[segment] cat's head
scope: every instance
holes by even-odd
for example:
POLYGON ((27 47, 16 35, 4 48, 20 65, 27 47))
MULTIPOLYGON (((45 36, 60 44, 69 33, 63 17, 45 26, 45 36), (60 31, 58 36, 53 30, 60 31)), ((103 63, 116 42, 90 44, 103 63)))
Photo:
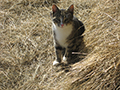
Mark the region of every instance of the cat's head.
POLYGON ((59 26, 60 27, 64 27, 64 25, 67 25, 72 23, 73 17, 74 7, 72 4, 67 10, 63 9, 59 9, 56 5, 53 5, 52 8, 52 15, 51 13, 53 20, 53 22, 54 24, 59 26))

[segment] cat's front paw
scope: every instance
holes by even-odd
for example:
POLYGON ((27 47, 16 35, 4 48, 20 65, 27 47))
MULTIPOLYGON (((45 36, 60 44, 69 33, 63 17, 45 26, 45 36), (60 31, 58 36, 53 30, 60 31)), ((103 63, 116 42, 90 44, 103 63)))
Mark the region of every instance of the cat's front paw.
POLYGON ((64 64, 68 64, 68 58, 64 56, 63 57, 63 62, 64 64))
POLYGON ((64 55, 63 57, 63 60, 64 62, 68 60, 67 59, 64 55))
POLYGON ((56 66, 60 64, 59 62, 55 60, 53 63, 54 66, 56 66))

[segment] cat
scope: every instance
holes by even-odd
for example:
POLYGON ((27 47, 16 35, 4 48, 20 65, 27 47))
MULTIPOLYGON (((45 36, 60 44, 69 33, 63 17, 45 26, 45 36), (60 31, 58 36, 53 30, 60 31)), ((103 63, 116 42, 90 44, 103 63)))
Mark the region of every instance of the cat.
POLYGON ((56 55, 56 59, 53 63, 53 65, 57 65, 61 64, 63 58, 63 60, 69 62, 70 59, 71 61, 72 56, 72 52, 76 52, 80 49, 77 48, 80 46, 79 40, 80 40, 82 36, 80 36, 84 33, 85 29, 85 28, 82 22, 77 19, 73 14, 74 14, 74 8, 73 3, 67 10, 63 9, 59 9, 55 4, 52 7, 52 11, 51 15, 52 19, 52 27, 54 39, 54 43, 56 55))

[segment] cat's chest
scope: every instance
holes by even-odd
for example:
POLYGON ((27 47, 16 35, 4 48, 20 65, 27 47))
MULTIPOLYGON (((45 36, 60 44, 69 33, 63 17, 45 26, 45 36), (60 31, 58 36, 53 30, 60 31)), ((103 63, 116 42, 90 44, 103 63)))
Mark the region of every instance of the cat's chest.
POLYGON ((73 26, 72 28, 72 25, 66 25, 68 26, 64 25, 62 28, 55 25, 53 25, 53 29, 55 33, 55 37, 59 44, 63 47, 67 47, 68 46, 67 39, 70 34, 71 34, 73 26))

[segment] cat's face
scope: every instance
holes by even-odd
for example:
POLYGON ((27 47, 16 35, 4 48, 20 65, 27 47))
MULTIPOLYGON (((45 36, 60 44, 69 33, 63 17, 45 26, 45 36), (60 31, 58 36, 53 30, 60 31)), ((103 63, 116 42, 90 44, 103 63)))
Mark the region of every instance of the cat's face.
POLYGON ((67 25, 72 23, 73 15, 74 7, 72 4, 67 10, 61 9, 61 10, 55 5, 52 6, 52 12, 53 10, 52 15, 54 24, 57 25, 62 28, 63 27, 65 26, 63 25, 67 25))

